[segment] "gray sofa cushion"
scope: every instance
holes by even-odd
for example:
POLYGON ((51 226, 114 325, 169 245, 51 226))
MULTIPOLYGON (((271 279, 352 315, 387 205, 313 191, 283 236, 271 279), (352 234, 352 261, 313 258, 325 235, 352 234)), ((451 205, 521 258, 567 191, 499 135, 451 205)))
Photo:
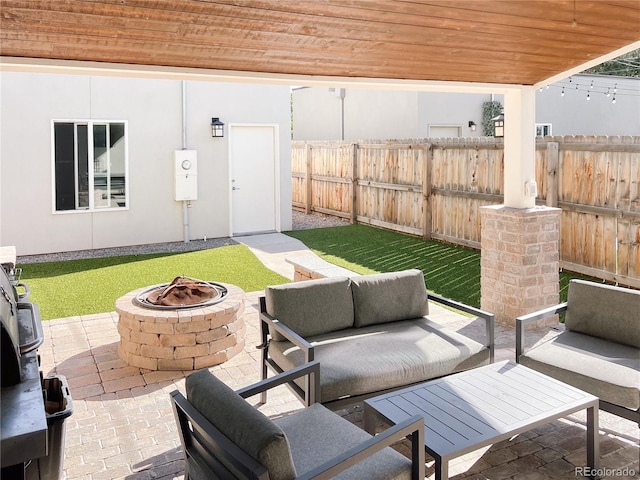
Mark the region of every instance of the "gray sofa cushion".
POLYGON ((282 430, 261 412, 255 408, 207 370, 202 370, 187 377, 186 382, 186 388, 187 398, 198 411, 235 444, 265 467, 269 471, 270 479, 289 480, 295 478, 296 474, 288 441, 282 430))
MULTIPOLYGON (((422 318, 352 329, 318 336, 308 339, 315 347, 315 360, 320 361, 321 402, 327 402, 349 395, 353 396, 406 385, 435 378, 489 363, 489 350, 481 344, 453 331, 447 330, 426 318, 422 318)), ((286 370, 304 363, 304 353, 288 341, 272 342, 269 346, 269 353, 276 363, 286 370)))
MULTIPOLYGON (((293 459, 297 472, 305 473, 327 461, 332 459, 351 448, 371 438, 369 434, 319 404, 315 404, 292 415, 275 420, 277 424, 291 441, 293 459)), ((341 480, 409 480, 411 476, 411 461, 399 453, 388 447, 348 469, 334 478, 341 480)))
MULTIPOLYGON (((352 327, 354 319, 353 304, 349 277, 334 277, 322 279, 297 282, 267 287, 265 291, 266 303, 266 312, 303 337, 307 337, 352 327)), ((270 331, 274 340, 278 341, 285 339, 275 331, 270 331)))
POLYGON ((634 347, 640 348, 640 291, 574 279, 570 283, 568 293, 568 306, 565 319, 565 326, 570 330, 634 347))
POLYGON ((354 309, 354 326, 359 327, 401 320, 418 318, 428 314, 428 297, 422 272, 416 269, 403 271, 352 277, 352 286, 354 309))
POLYGON ((640 356, 636 348, 571 331, 566 331, 553 339, 533 348, 520 357, 520 363, 594 395, 603 400, 634 410, 640 409, 640 356))

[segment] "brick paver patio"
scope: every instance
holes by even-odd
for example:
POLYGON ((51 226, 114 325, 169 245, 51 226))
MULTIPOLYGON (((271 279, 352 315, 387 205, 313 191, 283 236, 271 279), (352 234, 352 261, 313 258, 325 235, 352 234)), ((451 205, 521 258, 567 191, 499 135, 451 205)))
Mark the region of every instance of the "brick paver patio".
MULTIPOLYGON (((42 370, 45 375, 62 374, 68 378, 74 403, 73 413, 66 421, 66 445, 64 465, 67 480, 86 479, 182 479, 184 464, 168 393, 177 388, 184 391, 184 379, 188 372, 148 371, 128 366, 116 355, 119 338, 116 328, 117 316, 114 312, 102 314, 60 319, 44 322, 46 343, 39 349, 42 359, 42 370)), ((452 479, 568 479, 582 476, 575 470, 586 465, 584 416, 574 415, 463 457, 451 463, 452 479)), ((601 412, 600 419, 601 467, 612 470, 606 478, 636 478, 639 471, 639 428, 632 422, 601 412)), ((217 376, 235 389, 259 380, 258 361, 260 352, 254 348, 259 342, 257 302, 260 292, 247 293, 244 317, 247 324, 246 346, 244 351, 225 363, 211 369, 217 376)), ((285 387, 280 387, 270 394, 268 403, 261 410, 268 415, 281 415, 303 407, 285 387)), ((438 314, 441 321, 471 337, 481 339, 484 332, 481 322, 472 323, 469 319, 444 310, 438 314)), ((515 334, 513 330, 497 325, 496 330, 496 360, 514 359, 515 334)), ((362 407, 357 404, 339 413, 362 427, 362 407)), ((433 477, 433 461, 427 458, 426 478, 433 477)), ((398 451, 409 452, 404 442, 397 445, 398 451)), ((540 331, 539 338, 554 332, 540 331)))

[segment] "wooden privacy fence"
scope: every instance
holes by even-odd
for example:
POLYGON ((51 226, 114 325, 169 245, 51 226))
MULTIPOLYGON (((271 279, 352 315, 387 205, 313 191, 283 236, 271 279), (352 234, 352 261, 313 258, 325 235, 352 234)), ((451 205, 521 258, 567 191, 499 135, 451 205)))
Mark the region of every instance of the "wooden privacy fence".
MULTIPOLYGON (((353 223, 362 223, 478 249, 481 235, 480 207, 503 203, 504 155, 502 140, 485 137, 382 142, 292 142, 292 198, 294 208, 346 218, 353 223)), ((640 137, 623 137, 568 136, 536 138, 536 181, 538 185, 537 203, 561 208, 560 247, 560 264, 562 268, 640 288, 640 137)))

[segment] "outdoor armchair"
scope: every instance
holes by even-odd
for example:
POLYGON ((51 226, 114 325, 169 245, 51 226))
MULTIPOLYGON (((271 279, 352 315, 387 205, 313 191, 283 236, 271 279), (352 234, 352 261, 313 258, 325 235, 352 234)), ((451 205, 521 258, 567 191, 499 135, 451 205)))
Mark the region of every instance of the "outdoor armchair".
POLYGON ((186 377, 186 398, 177 390, 171 393, 172 403, 186 460, 185 479, 265 479, 276 480, 313 479, 423 479, 425 463, 424 452, 424 421, 419 415, 392 427, 373 437, 356 426, 312 400, 311 406, 274 420, 268 418, 244 399, 302 376, 309 376, 315 383, 319 376, 319 362, 311 362, 235 392, 205 369, 186 377), (408 459, 388 446, 409 436, 412 443, 412 460, 408 459))
POLYGON ((568 301, 516 318, 516 361, 526 366, 599 397, 600 409, 633 421, 640 423, 640 291, 626 288, 574 279, 569 284, 568 301), (526 337, 526 325, 565 312, 565 321, 561 333, 552 339, 529 346, 526 337))

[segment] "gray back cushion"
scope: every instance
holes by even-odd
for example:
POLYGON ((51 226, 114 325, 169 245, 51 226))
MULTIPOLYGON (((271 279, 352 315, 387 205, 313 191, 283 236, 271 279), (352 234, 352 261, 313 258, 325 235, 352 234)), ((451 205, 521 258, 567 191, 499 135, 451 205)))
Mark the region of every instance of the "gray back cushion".
POLYGON ((283 431, 262 413, 248 403, 225 384, 205 369, 190 375, 186 380, 186 388, 187 398, 193 406, 213 424, 221 432, 235 444, 267 469, 270 479, 289 480, 295 478, 296 474, 288 441, 283 431))
POLYGON ((640 291, 574 279, 570 283, 568 293, 568 306, 565 318, 565 327, 570 330, 627 345, 640 348, 640 291))
POLYGON ((428 314, 428 298, 423 273, 419 270, 413 269, 404 271, 352 277, 352 288, 354 305, 355 325, 357 327, 421 317, 428 314))
MULTIPOLYGON (((350 280, 346 277, 334 277, 330 278, 296 282, 275 286, 267 287, 265 292, 267 313, 274 317, 303 337, 307 337, 352 327, 354 322, 353 301, 351 293, 350 280)), ((280 341, 284 339, 276 332, 271 332, 273 340, 280 341)))

